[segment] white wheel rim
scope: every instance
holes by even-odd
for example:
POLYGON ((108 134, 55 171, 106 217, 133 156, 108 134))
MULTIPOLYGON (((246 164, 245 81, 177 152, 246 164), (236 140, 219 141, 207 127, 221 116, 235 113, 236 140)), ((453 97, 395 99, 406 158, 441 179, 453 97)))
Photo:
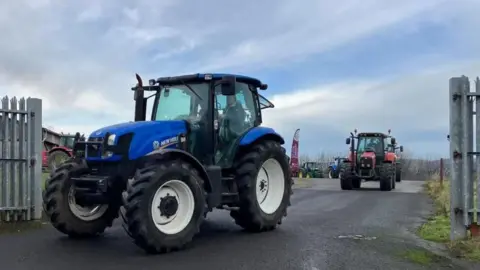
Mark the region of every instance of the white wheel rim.
POLYGON ((75 198, 75 191, 73 187, 72 187, 69 192, 68 197, 68 203, 70 210, 73 215, 81 220, 86 221, 91 221, 96 220, 100 218, 104 215, 108 208, 108 204, 101 205, 97 205, 90 207, 84 207, 77 204, 75 198))
POLYGON ((342 173, 340 171, 338 178, 341 178, 342 177, 342 173))
POLYGON ((285 177, 284 172, 279 162, 275 158, 271 158, 264 162, 257 176, 256 185, 256 194, 257 202, 261 210, 266 214, 272 214, 278 209, 282 202, 285 190, 285 177))
POLYGON ((180 180, 170 180, 159 187, 154 195, 151 206, 151 213, 153 221, 157 229, 163 233, 171 235, 176 234, 184 230, 190 222, 193 216, 195 205, 195 201, 193 193, 188 185, 184 182, 180 180), (178 204, 178 208, 176 209, 175 213, 170 216, 163 214, 160 209, 160 205, 163 199, 168 196, 176 197, 175 198, 178 204))
POLYGON ((331 169, 328 174, 328 176, 331 180, 333 178, 332 175, 331 169))

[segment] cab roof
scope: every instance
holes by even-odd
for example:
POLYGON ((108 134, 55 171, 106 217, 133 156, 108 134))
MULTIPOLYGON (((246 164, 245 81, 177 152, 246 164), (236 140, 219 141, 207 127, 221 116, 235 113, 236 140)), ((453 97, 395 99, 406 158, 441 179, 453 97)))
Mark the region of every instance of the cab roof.
POLYGON ((361 132, 363 133, 358 133, 357 137, 381 137, 386 138, 384 137, 389 137, 389 135, 379 132, 361 132))
POLYGON ((184 75, 169 77, 161 77, 157 79, 157 83, 161 84, 174 84, 194 82, 199 82, 213 80, 218 80, 225 76, 236 76, 237 81, 246 83, 251 84, 256 87, 260 87, 263 83, 258 79, 242 75, 231 74, 221 73, 198 73, 196 74, 184 75))

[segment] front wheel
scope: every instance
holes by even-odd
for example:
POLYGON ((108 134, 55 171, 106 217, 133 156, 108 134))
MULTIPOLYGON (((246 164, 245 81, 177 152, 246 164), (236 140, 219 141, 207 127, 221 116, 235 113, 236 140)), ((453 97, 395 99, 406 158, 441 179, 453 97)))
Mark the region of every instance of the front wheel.
POLYGON ((380 169, 380 190, 383 191, 390 191, 395 188, 395 172, 392 164, 388 163, 384 163, 380 169))
POLYGON ((235 166, 236 170, 236 180, 240 199, 239 206, 239 210, 230 211, 231 217, 235 220, 236 224, 248 231, 258 232, 276 229, 277 224, 281 224, 283 217, 287 216, 287 209, 290 204, 290 199, 292 192, 292 179, 288 174, 289 170, 286 156, 283 152, 279 143, 272 141, 264 141, 254 146, 249 150, 244 152, 238 159, 235 166))
POLYGON ((396 171, 395 180, 397 182, 401 182, 402 178, 401 180, 401 172, 402 174, 401 168, 398 164, 396 167, 396 171))
POLYGON ((169 160, 159 156, 154 156, 148 161, 143 169, 137 171, 133 180, 128 187, 123 218, 125 223, 124 227, 133 239, 135 244, 149 253, 163 253, 183 249, 199 231, 199 227, 204 218, 206 203, 206 197, 203 185, 203 180, 195 169, 189 163, 179 159, 175 160, 169 160))
POLYGON ((73 161, 65 163, 52 172, 45 184, 45 189, 43 192, 43 208, 52 225, 59 231, 72 237, 89 237, 98 235, 104 232, 106 228, 112 226, 113 221, 118 215, 118 211, 121 205, 121 201, 120 194, 112 194, 109 204, 89 206, 78 204, 75 199, 75 190, 73 187, 73 182, 72 177, 81 175, 88 172, 87 166, 83 163, 73 161))

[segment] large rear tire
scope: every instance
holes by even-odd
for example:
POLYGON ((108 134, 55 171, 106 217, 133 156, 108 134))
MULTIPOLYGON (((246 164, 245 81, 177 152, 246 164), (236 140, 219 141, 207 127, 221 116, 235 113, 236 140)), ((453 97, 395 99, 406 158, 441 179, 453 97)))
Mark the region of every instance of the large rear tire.
POLYGON ((248 231, 253 232, 258 232, 272 230, 276 228, 277 224, 281 224, 282 218, 287 216, 287 209, 290 204, 290 199, 292 192, 292 179, 289 174, 289 167, 286 155, 282 152, 280 144, 274 141, 264 141, 255 145, 248 150, 241 153, 235 164, 237 186, 240 199, 239 204, 239 209, 230 212, 231 217, 235 220, 236 224, 248 231))
POLYGON ((165 253, 185 248, 199 231, 200 226, 203 221, 206 207, 206 196, 204 188, 204 181, 189 163, 180 159, 170 160, 160 156, 151 156, 142 170, 137 170, 134 179, 128 187, 123 219, 125 223, 124 227, 133 239, 135 244, 149 253, 165 253))
POLYGON ((395 170, 392 163, 386 163, 382 165, 381 164, 380 173, 380 190, 383 191, 390 191, 394 189, 395 183, 395 170))
POLYGON ((63 163, 67 162, 71 157, 68 153, 62 150, 54 150, 54 151, 48 154, 48 168, 50 172, 52 172, 56 170, 56 168, 60 167, 63 163))
POLYGON ((43 207, 46 214, 52 225, 59 231, 71 237, 79 238, 95 236, 103 233, 106 228, 112 226, 113 220, 118 217, 118 211, 121 205, 120 191, 118 194, 112 194, 111 203, 92 207, 79 206, 75 201, 72 177, 81 175, 88 172, 88 167, 82 162, 70 161, 63 164, 51 173, 45 184, 45 189, 43 192, 43 207))

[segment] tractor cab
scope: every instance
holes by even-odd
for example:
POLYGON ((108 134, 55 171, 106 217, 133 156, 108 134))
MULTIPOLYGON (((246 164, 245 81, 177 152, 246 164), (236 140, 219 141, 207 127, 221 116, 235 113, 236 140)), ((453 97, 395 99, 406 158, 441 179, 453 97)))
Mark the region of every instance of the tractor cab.
POLYGON ((302 168, 306 170, 307 172, 320 170, 320 164, 317 162, 305 162, 302 167, 302 168))
POLYGON ((61 134, 60 141, 60 146, 67 147, 65 148, 73 149, 73 147, 75 143, 76 138, 75 134, 61 134))
POLYGON ((358 139, 356 153, 356 157, 358 161, 363 157, 369 157, 374 158, 377 163, 381 162, 385 157, 386 147, 388 138, 385 134, 381 133, 358 133, 358 139))
POLYGON ((172 132, 182 134, 160 141, 159 148, 165 148, 177 147, 178 142, 182 144, 185 150, 190 153, 204 165, 218 165, 222 167, 227 167, 231 166, 240 139, 250 130, 261 125, 262 121, 261 110, 275 107, 272 103, 258 93, 257 89, 266 90, 267 86, 256 79, 244 76, 239 76, 216 74, 195 74, 183 76, 160 78, 156 80, 150 80, 149 86, 144 86, 141 78, 137 75, 138 85, 134 87, 135 113, 135 120, 139 125, 158 126, 158 132, 168 127, 172 131, 180 129, 182 125, 187 124, 186 132, 172 132), (147 117, 147 100, 153 97, 153 108, 150 118, 151 122, 144 122, 147 117), (145 97, 147 91, 154 92, 151 96, 145 97))

